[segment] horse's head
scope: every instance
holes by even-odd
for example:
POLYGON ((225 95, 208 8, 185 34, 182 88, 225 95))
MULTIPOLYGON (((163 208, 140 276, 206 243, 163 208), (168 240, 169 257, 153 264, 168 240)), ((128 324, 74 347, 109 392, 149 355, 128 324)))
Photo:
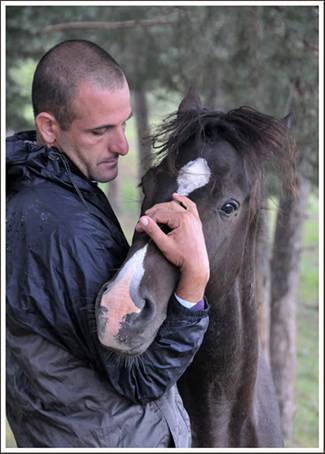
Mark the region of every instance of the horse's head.
MULTIPOLYGON (((173 191, 188 196, 196 203, 202 223, 210 262, 211 276, 209 285, 213 285, 215 295, 224 290, 233 281, 241 266, 249 230, 256 217, 261 199, 261 176, 262 162, 271 155, 277 156, 286 168, 292 164, 288 156, 286 127, 283 123, 247 107, 243 107, 225 113, 203 109, 196 95, 192 91, 182 102, 176 115, 164 125, 155 137, 155 143, 161 143, 160 148, 163 157, 159 165, 150 169, 141 180, 144 197, 141 213, 156 203, 170 201, 173 191)), ((149 346, 166 317, 168 302, 176 286, 179 274, 178 270, 168 262, 145 234, 136 232, 127 258, 118 274, 104 286, 98 298, 96 314, 99 339, 103 345, 118 352, 131 355, 140 354, 149 346)))

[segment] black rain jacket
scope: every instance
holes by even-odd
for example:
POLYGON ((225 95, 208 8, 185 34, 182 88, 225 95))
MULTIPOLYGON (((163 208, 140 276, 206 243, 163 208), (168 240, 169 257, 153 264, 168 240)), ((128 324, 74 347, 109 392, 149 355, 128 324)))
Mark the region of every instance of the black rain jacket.
POLYGON ((122 263, 128 251, 128 245, 117 220, 104 194, 95 184, 84 177, 67 157, 56 149, 36 144, 36 132, 23 132, 7 138, 7 212, 6 263, 7 285, 6 293, 7 349, 7 417, 19 447, 167 447, 172 442, 177 447, 189 447, 191 442, 189 420, 176 387, 176 382, 191 362, 203 339, 208 323, 207 310, 195 312, 183 307, 174 300, 170 300, 167 318, 161 327, 155 340, 141 356, 128 361, 104 348, 97 339, 94 312, 96 295, 104 282, 111 278, 122 263))

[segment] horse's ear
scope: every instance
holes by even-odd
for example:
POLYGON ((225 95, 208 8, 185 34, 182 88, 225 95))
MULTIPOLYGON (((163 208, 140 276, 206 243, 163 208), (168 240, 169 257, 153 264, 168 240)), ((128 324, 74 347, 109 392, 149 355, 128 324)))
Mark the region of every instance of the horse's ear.
POLYGON ((191 87, 184 98, 181 102, 178 109, 178 113, 194 110, 200 110, 202 107, 201 101, 199 95, 194 87, 191 87))
POLYGON ((294 116, 292 112, 289 112, 287 115, 280 120, 282 124, 286 127, 288 128, 286 129, 291 129, 293 121, 294 116))

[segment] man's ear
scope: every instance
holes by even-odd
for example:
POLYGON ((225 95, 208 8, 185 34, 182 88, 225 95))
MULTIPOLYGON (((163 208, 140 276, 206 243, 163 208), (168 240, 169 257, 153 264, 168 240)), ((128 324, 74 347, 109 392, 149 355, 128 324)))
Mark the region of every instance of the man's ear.
POLYGON ((56 141, 58 129, 58 124, 55 118, 51 113, 45 112, 41 112, 36 116, 35 120, 37 132, 40 141, 50 147, 54 145, 56 141))

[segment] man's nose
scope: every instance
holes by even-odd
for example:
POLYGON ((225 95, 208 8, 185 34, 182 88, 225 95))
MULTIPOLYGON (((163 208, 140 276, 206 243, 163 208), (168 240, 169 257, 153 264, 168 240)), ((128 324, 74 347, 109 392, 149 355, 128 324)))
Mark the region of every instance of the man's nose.
POLYGON ((126 137, 125 132, 123 127, 119 127, 115 128, 114 132, 110 137, 110 139, 108 143, 108 147, 111 152, 122 155, 126 155, 127 154, 129 149, 129 145, 126 137))

